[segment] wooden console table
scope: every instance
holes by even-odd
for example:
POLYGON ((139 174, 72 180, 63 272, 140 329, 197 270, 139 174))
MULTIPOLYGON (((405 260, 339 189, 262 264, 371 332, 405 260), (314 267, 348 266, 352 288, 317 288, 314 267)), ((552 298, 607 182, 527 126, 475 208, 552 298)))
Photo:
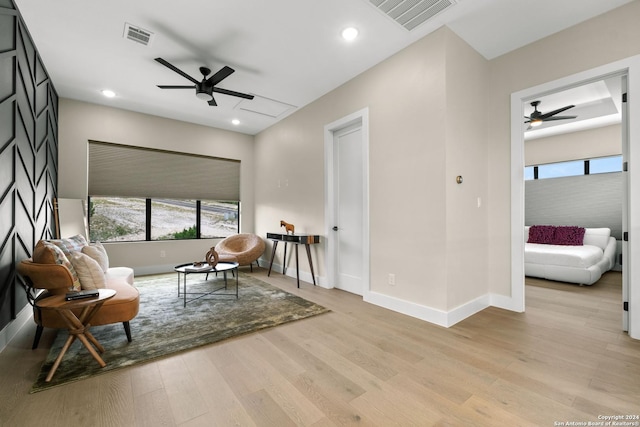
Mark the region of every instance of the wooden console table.
POLYGON ((310 248, 310 244, 316 244, 320 242, 320 235, 303 235, 275 233, 267 233, 267 239, 271 240, 274 242, 272 251, 270 264, 268 274, 269 277, 270 275, 277 246, 280 241, 284 242, 283 274, 286 274, 286 257, 287 243, 291 243, 295 245, 296 270, 297 282, 297 287, 300 288, 299 269, 298 247, 301 243, 305 246, 314 286, 316 285, 315 276, 311 255, 310 248))
POLYGON ((46 382, 50 382, 54 374, 60 364, 63 357, 74 340, 78 338, 102 368, 107 365, 96 351, 97 350, 102 353, 105 351, 102 346, 89 331, 90 323, 91 320, 101 307, 105 301, 115 296, 116 291, 111 289, 99 289, 99 296, 88 298, 69 301, 65 301, 65 295, 55 295, 45 298, 36 302, 37 307, 41 309, 56 310, 67 324, 69 335, 46 378, 46 382), (80 316, 76 316, 73 309, 82 309, 80 316))

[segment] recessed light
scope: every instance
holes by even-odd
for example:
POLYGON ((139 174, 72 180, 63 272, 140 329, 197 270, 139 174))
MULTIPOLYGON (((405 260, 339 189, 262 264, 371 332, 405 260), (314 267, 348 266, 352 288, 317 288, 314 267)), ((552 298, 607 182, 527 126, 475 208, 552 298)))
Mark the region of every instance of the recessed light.
POLYGON ((112 98, 116 96, 115 92, 111 91, 113 90, 104 89, 106 90, 102 90, 101 92, 105 97, 112 98))
POLYGON ((232 122, 233 125, 239 125, 240 123, 241 122, 237 119, 233 119, 232 122))
POLYGON ((343 30, 341 34, 344 39, 348 41, 351 41, 355 39, 358 35, 358 31, 356 28, 352 27, 348 27, 343 30))

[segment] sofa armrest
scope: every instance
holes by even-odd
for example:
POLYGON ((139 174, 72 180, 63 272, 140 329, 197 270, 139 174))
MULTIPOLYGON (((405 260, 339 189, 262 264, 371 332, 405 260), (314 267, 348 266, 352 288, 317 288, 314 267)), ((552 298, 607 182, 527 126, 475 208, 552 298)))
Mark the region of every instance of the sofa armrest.
POLYGON ((608 260, 608 267, 605 271, 611 270, 616 264, 616 258, 617 242, 614 237, 609 237, 608 243, 604 251, 604 258, 608 260))
POLYGON ((18 264, 17 269, 18 273, 25 278, 30 286, 40 289, 46 289, 53 294, 65 294, 73 285, 73 278, 70 271, 66 266, 59 264, 45 264, 35 263, 30 259, 23 260, 18 264))

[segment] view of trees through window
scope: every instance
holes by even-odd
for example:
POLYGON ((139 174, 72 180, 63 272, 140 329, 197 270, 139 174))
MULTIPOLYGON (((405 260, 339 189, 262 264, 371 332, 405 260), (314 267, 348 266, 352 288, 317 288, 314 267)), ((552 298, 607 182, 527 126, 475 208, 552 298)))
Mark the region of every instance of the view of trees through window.
POLYGON ((197 235, 197 200, 161 199, 150 199, 149 207, 150 224, 147 224, 147 199, 137 198, 91 197, 89 201, 89 220, 90 240, 95 241, 107 242, 120 241, 145 241, 149 229, 150 240, 166 240, 226 237, 239 232, 239 202, 200 201, 200 236, 197 235))

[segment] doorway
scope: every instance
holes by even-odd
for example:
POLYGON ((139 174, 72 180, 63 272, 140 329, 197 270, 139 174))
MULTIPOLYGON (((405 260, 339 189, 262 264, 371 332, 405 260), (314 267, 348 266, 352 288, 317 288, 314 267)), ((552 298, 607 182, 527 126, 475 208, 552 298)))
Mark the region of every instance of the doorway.
MULTIPOLYGON (((575 225, 589 229, 607 227, 617 242, 615 265, 608 265, 613 270, 621 271, 626 265, 621 265, 619 260, 628 258, 622 235, 627 229, 625 205, 627 201, 626 192, 628 174, 622 170, 627 155, 626 140, 626 103, 622 100, 626 91, 626 74, 617 74, 605 79, 601 79, 543 96, 536 96, 535 101, 525 105, 525 116, 529 115, 533 108, 551 112, 546 121, 531 127, 526 120, 523 124, 525 147, 525 225, 545 224, 563 226, 575 225)), ((584 293, 583 297, 596 304, 602 287, 609 287, 614 293, 617 276, 617 292, 623 294, 628 284, 625 275, 612 274, 598 281, 598 291, 588 286, 581 288, 584 293)), ((577 288, 573 290, 570 285, 560 285, 557 291, 580 292, 577 288)), ((623 330, 627 331, 626 313, 620 306, 617 312, 623 311, 623 330)), ((560 280, 552 273, 545 273, 551 281, 560 280)), ((525 278, 526 283, 542 283, 536 280, 525 278)), ((534 277, 542 272, 536 267, 534 277)), ((565 274, 558 276, 571 280, 565 274)), ((527 293, 532 287, 526 285, 527 293)))
MULTIPOLYGON (((632 99, 631 92, 633 82, 640 82, 640 55, 614 63, 515 93, 511 96, 511 160, 512 170, 511 205, 511 240, 512 244, 511 267, 511 297, 512 309, 516 311, 524 311, 524 237, 523 233, 524 221, 524 136, 522 129, 523 106, 535 98, 578 86, 595 81, 616 76, 627 79, 629 83, 628 100, 632 99)), ((630 268, 633 258, 633 247, 640 247, 640 233, 630 233, 624 250, 629 252, 623 267, 628 269, 624 275, 627 280, 622 291, 628 296, 628 332, 631 337, 640 339, 640 273, 630 268)), ((640 124, 627 119, 623 126, 623 133, 627 139, 627 148, 623 154, 631 173, 631 164, 640 164, 640 124)), ((640 198, 634 197, 631 189, 640 187, 640 175, 628 174, 627 212, 625 230, 637 230, 640 225, 640 219, 636 213, 640 210, 640 198)), ((636 111, 640 106, 626 102, 626 117, 634 117, 632 111, 636 111)), ((624 307, 621 300, 621 312, 624 307)))
POLYGON ((325 165, 326 187, 325 191, 327 251, 326 255, 329 286, 363 296, 369 291, 369 219, 368 182, 368 110, 364 109, 325 126, 325 165))

